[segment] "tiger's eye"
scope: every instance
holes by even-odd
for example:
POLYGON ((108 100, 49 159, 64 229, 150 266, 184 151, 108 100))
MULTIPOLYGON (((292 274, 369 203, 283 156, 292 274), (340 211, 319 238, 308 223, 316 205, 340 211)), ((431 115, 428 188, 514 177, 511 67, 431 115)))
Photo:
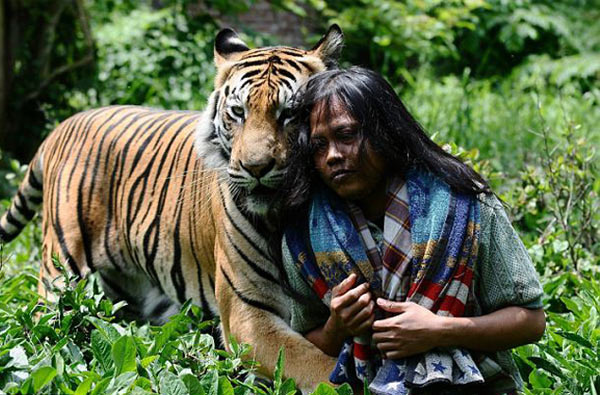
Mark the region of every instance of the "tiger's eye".
POLYGON ((231 110, 235 116, 242 118, 243 118, 245 113, 243 108, 240 106, 233 106, 232 105, 231 110))

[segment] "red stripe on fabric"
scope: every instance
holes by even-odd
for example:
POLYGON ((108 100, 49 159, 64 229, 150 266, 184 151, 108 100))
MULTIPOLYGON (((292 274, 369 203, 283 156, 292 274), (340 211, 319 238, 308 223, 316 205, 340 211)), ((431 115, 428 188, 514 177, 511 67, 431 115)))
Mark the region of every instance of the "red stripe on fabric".
POLYGON ((432 300, 436 300, 443 289, 444 288, 442 285, 432 282, 425 280, 424 279, 421 283, 423 288, 422 288, 420 293, 432 300))
POLYGON ((464 314, 465 306, 460 299, 452 296, 445 296, 438 310, 436 311, 448 311, 451 315, 455 317, 459 317, 464 314))
POLYGON ((369 346, 360 344, 358 343, 354 343, 354 357, 358 359, 366 361, 370 359, 370 354, 371 354, 369 346))
POLYGON ((466 267, 465 270, 465 274, 462 280, 462 283, 466 285, 466 286, 470 288, 472 283, 472 281, 474 274, 473 269, 469 267, 466 267))
POLYGON ((328 289, 327 285, 323 279, 319 278, 318 277, 313 284, 313 288, 317 294, 320 299, 322 299, 326 293, 327 293, 328 289))

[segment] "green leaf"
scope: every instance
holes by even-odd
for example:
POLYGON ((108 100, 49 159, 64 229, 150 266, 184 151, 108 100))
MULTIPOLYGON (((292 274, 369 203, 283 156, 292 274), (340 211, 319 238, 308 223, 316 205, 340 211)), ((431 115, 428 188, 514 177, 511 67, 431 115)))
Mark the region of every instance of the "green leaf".
POLYGON ((570 311, 574 313, 577 317, 581 317, 582 313, 581 309, 577 302, 573 300, 566 297, 560 297, 561 301, 565 304, 570 311))
POLYGON ((274 387, 276 391, 280 388, 281 385, 284 368, 285 360, 284 348, 280 347, 278 355, 277 363, 276 363, 274 375, 274 387))
POLYGON ((532 371, 529 376, 529 382, 534 389, 538 389, 551 388, 552 382, 544 371, 538 369, 532 371))
POLYGON ((115 364, 116 371, 115 372, 115 377, 125 372, 131 372, 136 370, 136 346, 132 336, 123 336, 113 344, 112 350, 112 354, 115 364))
POLYGON ((88 393, 94 381, 93 377, 89 377, 80 384, 77 388, 75 392, 75 395, 84 395, 88 393))
POLYGON ((205 395, 205 392, 200 383, 200 382, 196 376, 188 373, 181 376, 180 377, 187 389, 190 394, 199 395, 205 395))
POLYGON ((218 393, 219 383, 219 379, 218 372, 214 370, 213 370, 202 377, 200 381, 204 388, 208 388, 208 394, 211 395, 217 395, 218 393))
POLYGON ((151 355, 141 360, 140 363, 143 368, 147 368, 152 362, 158 358, 158 355, 151 355))
POLYGON ((85 319, 94 325, 111 344, 120 338, 121 336, 115 327, 111 324, 99 318, 90 316, 86 316, 85 319))
POLYGON ((129 388, 133 386, 137 377, 137 373, 129 371, 121 374, 115 377, 114 378, 112 384, 113 389, 117 392, 119 392, 124 389, 129 387, 129 388))
POLYGON ((179 322, 175 320, 171 320, 160 328, 159 334, 155 337, 155 341, 149 351, 150 354, 160 354, 164 346, 170 339, 176 331, 179 322))
POLYGON ((567 250, 569 246, 569 244, 567 241, 563 240, 554 240, 552 244, 552 245, 554 252, 559 253, 563 252, 567 250))
POLYGON ((543 358, 537 357, 532 356, 532 357, 527 358, 536 365, 536 367, 543 369, 552 374, 558 376, 562 378, 565 378, 564 374, 562 373, 560 369, 553 364, 548 360, 543 358))
POLYGON ((219 378, 218 391, 218 395, 234 395, 234 391, 231 383, 227 377, 221 377, 219 378))
POLYGON ((315 391, 314 390, 313 395, 337 395, 337 393, 335 389, 331 386, 327 384, 323 383, 322 383, 320 384, 319 384, 315 391))
POLYGON ((50 366, 43 366, 32 373, 31 376, 33 380, 34 392, 38 393, 37 392, 44 387, 50 383, 56 375, 57 373, 56 369, 50 366))
POLYGON ((53 357, 53 366, 56 368, 58 376, 62 376, 64 373, 64 360, 60 353, 56 353, 53 357))
POLYGON ((295 394, 297 391, 295 382, 293 378, 289 378, 284 381, 279 390, 279 394, 284 395, 295 394))
POLYGON ((152 382, 148 379, 144 377, 137 377, 135 381, 135 386, 145 390, 151 391, 152 389, 152 382))
POLYGON ((160 387, 159 394, 172 395, 186 395, 190 394, 190 393, 182 380, 174 374, 168 371, 164 371, 161 375, 159 387, 160 387))
POLYGON ((353 391, 351 387, 348 383, 344 383, 344 384, 337 388, 336 387, 336 392, 340 395, 353 395, 353 391))
POLYGON ((99 330, 96 329, 91 332, 91 349, 93 354, 96 359, 104 369, 104 371, 108 371, 112 368, 113 362, 111 355, 111 345, 108 340, 99 330))
POLYGON ((555 332, 560 336, 564 338, 575 342, 585 347, 593 350, 595 348, 594 347, 591 342, 579 335, 575 333, 560 330, 555 332))
POLYGON ((24 348, 21 346, 17 346, 10 349, 9 354, 11 358, 10 362, 5 367, 28 367, 29 363, 27 355, 24 348))

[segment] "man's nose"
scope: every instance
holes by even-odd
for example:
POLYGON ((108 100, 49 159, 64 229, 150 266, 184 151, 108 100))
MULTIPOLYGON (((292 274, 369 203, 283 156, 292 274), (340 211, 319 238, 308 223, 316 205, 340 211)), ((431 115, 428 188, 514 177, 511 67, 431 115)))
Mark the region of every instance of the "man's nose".
POLYGON ((335 143, 331 143, 333 144, 329 144, 326 161, 327 164, 332 164, 337 162, 343 158, 343 156, 341 152, 335 143))

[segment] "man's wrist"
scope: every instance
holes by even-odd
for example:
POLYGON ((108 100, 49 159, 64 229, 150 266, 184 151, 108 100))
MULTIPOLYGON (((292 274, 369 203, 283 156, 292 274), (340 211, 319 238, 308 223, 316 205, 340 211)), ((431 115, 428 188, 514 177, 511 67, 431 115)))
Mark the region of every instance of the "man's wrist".
POLYGON ((342 340, 349 336, 346 332, 345 328, 341 325, 339 323, 334 317, 330 315, 323 328, 324 335, 326 336, 329 341, 334 341, 340 339, 342 340))
POLYGON ((472 332, 472 322, 466 318, 460 317, 440 317, 440 319, 437 331, 438 335, 438 346, 443 347, 463 347, 465 338, 469 336, 472 332))

